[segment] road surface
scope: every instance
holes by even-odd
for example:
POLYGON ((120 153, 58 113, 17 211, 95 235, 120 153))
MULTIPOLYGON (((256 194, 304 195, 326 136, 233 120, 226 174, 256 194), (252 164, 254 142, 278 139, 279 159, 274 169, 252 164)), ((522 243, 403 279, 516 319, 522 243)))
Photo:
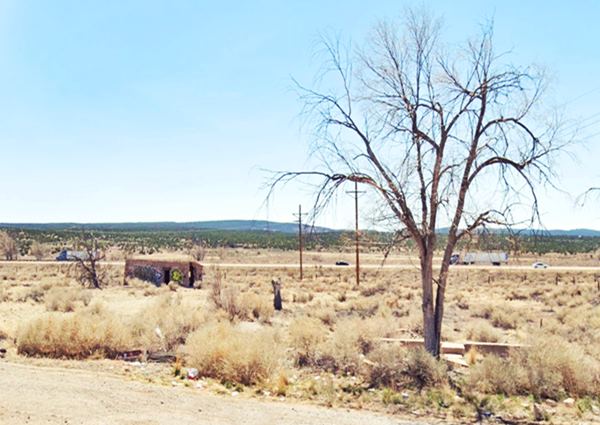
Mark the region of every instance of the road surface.
POLYGON ((321 424, 350 425, 428 425, 422 422, 409 422, 383 415, 369 412, 337 409, 275 401, 269 402, 209 394, 207 390, 181 387, 170 387, 128 380, 110 374, 80 370, 17 364, 0 360, 0 424, 91 425, 236 425, 240 424, 257 425, 317 425, 321 424))
MULTIPOLYGON (((484 265, 453 265, 450 270, 488 270, 554 272, 582 271, 583 272, 600 272, 600 266, 552 266, 546 269, 534 269, 529 265, 504 265, 500 266, 484 265)), ((221 263, 203 262, 203 267, 214 267, 238 269, 253 268, 261 269, 296 268, 300 266, 296 263, 221 263)), ((386 264, 382 266, 380 263, 374 264, 367 264, 361 263, 361 269, 409 270, 418 270, 418 264, 386 264)), ((46 260, 40 261, 7 261, 1 260, 0 266, 4 264, 9 265, 52 265, 67 266, 74 263, 71 262, 51 261, 46 260)), ((344 270, 345 269, 354 270, 353 264, 346 266, 337 266, 334 264, 310 263, 304 263, 304 269, 309 270, 312 268, 320 268, 344 270)), ((124 261, 106 261, 101 263, 116 266, 124 266, 124 261)))

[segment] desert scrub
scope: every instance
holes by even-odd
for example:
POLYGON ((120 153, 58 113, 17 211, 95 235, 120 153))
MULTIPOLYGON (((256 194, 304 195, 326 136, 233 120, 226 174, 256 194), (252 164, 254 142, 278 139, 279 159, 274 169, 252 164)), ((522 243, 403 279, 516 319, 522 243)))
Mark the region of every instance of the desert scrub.
POLYGON ((90 292, 80 288, 56 287, 52 287, 45 295, 44 300, 47 311, 70 312, 74 311, 79 306, 86 306, 90 303, 91 297, 90 292))
POLYGON ((442 385, 447 382, 447 370, 445 364, 437 360, 422 348, 408 349, 395 344, 384 343, 373 350, 367 357, 369 366, 364 368, 363 372, 365 380, 373 387, 379 387, 390 388, 397 391, 403 388, 416 388, 420 390, 427 387, 442 385))
POLYGON ((270 377, 279 369, 281 354, 278 348, 280 344, 274 332, 270 329, 261 330, 253 332, 245 332, 235 328, 228 322, 210 322, 189 336, 184 347, 186 364, 199 370, 201 376, 218 379, 225 383, 237 383, 245 385, 253 385, 265 380, 270 377))
POLYGON ((302 317, 296 319, 290 323, 288 330, 290 343, 292 350, 294 362, 297 366, 312 366, 317 364, 321 347, 327 337, 328 330, 319 319, 308 317, 302 317))
POLYGON ((493 343, 499 341, 502 337, 502 333, 497 329, 484 320, 476 320, 469 324, 466 331, 467 340, 468 339, 472 341, 487 342, 493 343))
POLYGON ((270 323, 274 313, 274 309, 271 296, 261 296, 252 292, 244 294, 240 297, 240 315, 242 319, 255 320, 265 323, 270 323))
POLYGON ((490 393, 500 393, 508 395, 532 395, 538 399, 547 398, 558 400, 568 395, 573 396, 597 396, 600 392, 600 365, 598 361, 585 354, 581 348, 556 336, 548 336, 533 340, 532 345, 511 353, 508 359, 501 359, 490 356, 484 359, 470 370, 468 382, 470 386, 480 391, 490 393))
POLYGON ((133 319, 130 327, 134 339, 138 341, 141 346, 150 351, 161 350, 173 350, 185 342, 188 335, 194 331, 207 320, 207 315, 203 310, 185 301, 180 295, 174 294, 169 291, 163 293, 139 314, 133 319))
POLYGON ((105 309, 94 311, 86 309, 76 313, 46 313, 37 317, 21 326, 17 333, 17 349, 20 354, 58 358, 78 358, 99 357, 114 358, 120 352, 132 348, 128 328, 105 309))

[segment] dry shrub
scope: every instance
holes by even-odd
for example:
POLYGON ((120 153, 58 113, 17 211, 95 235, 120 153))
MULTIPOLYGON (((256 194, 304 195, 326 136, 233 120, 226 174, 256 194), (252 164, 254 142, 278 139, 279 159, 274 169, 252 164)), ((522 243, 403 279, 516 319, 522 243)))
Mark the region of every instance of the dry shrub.
POLYGON ((131 328, 134 338, 146 349, 152 351, 161 350, 173 350, 179 345, 184 343, 188 335, 197 329, 200 325, 206 321, 206 313, 195 306, 184 301, 182 297, 170 292, 164 292, 155 301, 134 318, 131 328))
POLYGON ((327 370, 349 374, 357 374, 361 362, 360 331, 353 327, 355 320, 345 320, 339 323, 329 339, 322 346, 322 351, 318 360, 319 366, 327 370))
POLYGON ((46 291, 39 285, 29 288, 18 296, 17 299, 18 302, 27 302, 29 299, 35 303, 43 302, 45 294, 46 291))
POLYGON ((408 387, 415 387, 421 389, 447 383, 447 370, 445 364, 435 359, 424 348, 409 349, 393 344, 384 344, 375 348, 367 357, 371 366, 365 369, 365 378, 372 387, 387 387, 396 390, 408 387))
POLYGON ((381 284, 376 284, 378 285, 365 286, 361 287, 360 294, 364 297, 369 297, 378 294, 383 294, 389 289, 387 285, 381 284))
POLYGON ((226 285, 223 283, 224 277, 224 272, 218 268, 214 270, 214 278, 211 287, 209 298, 212 303, 217 310, 221 310, 227 313, 229 320, 233 321, 237 318, 243 319, 247 316, 246 311, 240 303, 238 293, 238 289, 230 285, 226 285))
POLYGON ((75 311, 78 305, 86 306, 90 303, 91 297, 90 292, 79 288, 54 287, 49 289, 44 298, 47 311, 70 312, 75 311))
POLYGON ((240 310, 239 314, 240 318, 261 321, 259 322, 270 323, 274 313, 274 308, 272 303, 268 297, 262 297, 254 293, 247 293, 242 296, 240 300, 240 310))
POLYGON ((245 385, 250 385, 258 383, 272 376, 279 366, 280 354, 277 348, 279 344, 273 330, 265 330, 249 333, 236 329, 228 322, 211 322, 189 336, 186 342, 185 349, 187 364, 198 369, 202 376, 219 379, 223 382, 238 383, 245 385))
POLYGON ((131 348, 130 343, 131 339, 127 327, 111 313, 104 309, 96 310, 86 309, 76 313, 46 313, 32 320, 21 326, 17 333, 17 348, 19 353, 32 356, 43 356, 57 358, 115 357, 117 353, 131 348))
POLYGON ((486 304, 475 309, 472 315, 475 317, 483 318, 489 320, 496 327, 504 329, 515 329, 517 325, 519 317, 519 313, 512 307, 505 304, 486 304))
POLYGON ((290 344, 293 350, 293 355, 296 365, 301 366, 312 366, 317 364, 319 349, 326 339, 327 335, 327 330, 324 326, 321 321, 315 318, 307 317, 303 317, 294 320, 289 326, 289 330, 290 344))
POLYGON ((567 395, 576 396, 596 396, 600 391, 600 364, 585 354, 581 348, 554 335, 533 340, 532 345, 512 353, 508 359, 500 359, 492 357, 487 357, 472 369, 469 379, 470 385, 482 391, 500 393, 511 395, 519 394, 526 395, 531 394, 538 398, 549 398, 557 400, 567 395))
POLYGON ((468 340, 483 342, 498 342, 502 338, 502 334, 495 328, 485 321, 480 320, 474 322, 470 324, 466 331, 466 335, 468 340))
POLYGON ((315 317, 321 320, 321 322, 327 326, 332 327, 335 323, 337 318, 335 310, 330 306, 325 306, 327 307, 315 308, 311 309, 310 313, 309 313, 311 317, 315 317))
POLYGON ((12 298, 10 292, 6 287, 2 286, 1 288, 0 286, 0 302, 7 302, 12 300, 12 298))

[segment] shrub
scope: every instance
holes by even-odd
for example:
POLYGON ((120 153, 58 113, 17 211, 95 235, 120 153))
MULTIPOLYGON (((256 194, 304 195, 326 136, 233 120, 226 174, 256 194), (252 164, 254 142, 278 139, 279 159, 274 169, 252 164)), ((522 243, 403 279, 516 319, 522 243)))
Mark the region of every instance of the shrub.
POLYGON ((327 330, 324 326, 321 321, 315 318, 305 317, 294 320, 289 326, 289 330, 290 344, 293 350, 293 355, 296 365, 301 366, 311 366, 316 364, 318 359, 318 352, 322 343, 326 340, 327 330))
POLYGON ((469 380, 470 385, 482 391, 501 393, 509 395, 533 395, 538 398, 559 399, 567 395, 575 396, 596 395, 600 392, 600 365, 590 357, 584 354, 580 348, 557 337, 547 337, 534 340, 532 345, 512 353, 508 359, 500 359, 489 356, 471 370, 469 380))
POLYGON ((131 340, 127 327, 106 310, 94 311, 86 309, 74 314, 54 313, 46 313, 32 320, 21 326, 17 333, 17 349, 20 354, 58 358, 115 357, 117 353, 131 348, 129 344, 131 340))
POLYGON ((372 387, 385 387, 397 390, 406 387, 415 387, 421 389, 442 384, 447 381, 446 368, 445 364, 435 359, 424 348, 408 349, 397 345, 385 344, 377 347, 369 354, 368 359, 371 365, 366 371, 365 377, 372 387))
POLYGON ((77 288, 53 287, 45 294, 44 299, 47 311, 71 312, 74 311, 79 303, 82 305, 87 306, 91 299, 90 293, 84 290, 77 288))
POLYGON ((244 316, 242 318, 253 320, 258 320, 262 322, 269 323, 274 313, 274 308, 271 300, 267 297, 262 297, 254 293, 247 293, 242 296, 240 300, 240 316, 244 316))
POLYGON ((488 342, 497 342, 501 339, 502 335, 499 331, 489 324, 488 322, 482 320, 472 323, 467 329, 466 334, 468 339, 473 341, 488 342))
POLYGON ((229 322, 213 322, 204 326, 189 336, 186 342, 185 351, 187 364, 198 369, 202 376, 219 379, 223 382, 235 383, 250 385, 258 383, 270 377, 279 367, 280 354, 277 348, 279 344, 273 332, 269 330, 248 333, 235 329, 229 322))
POLYGON ((188 335, 197 329, 200 325, 206 321, 206 313, 191 304, 184 302, 181 296, 167 292, 162 294, 152 303, 134 318, 131 328, 134 337, 145 349, 153 351, 160 349, 165 350, 172 350, 184 343, 188 335))

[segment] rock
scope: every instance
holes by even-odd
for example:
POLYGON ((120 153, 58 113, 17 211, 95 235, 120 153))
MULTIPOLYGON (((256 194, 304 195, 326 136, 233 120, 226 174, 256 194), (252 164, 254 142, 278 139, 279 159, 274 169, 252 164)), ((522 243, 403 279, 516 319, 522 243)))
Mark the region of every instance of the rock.
POLYGON ((574 398, 570 398, 570 397, 564 400, 563 399, 563 403, 567 406, 571 407, 574 406, 575 402, 574 398))
POLYGON ((558 403, 554 400, 550 399, 546 399, 545 402, 550 406, 556 406, 557 404, 558 403))

